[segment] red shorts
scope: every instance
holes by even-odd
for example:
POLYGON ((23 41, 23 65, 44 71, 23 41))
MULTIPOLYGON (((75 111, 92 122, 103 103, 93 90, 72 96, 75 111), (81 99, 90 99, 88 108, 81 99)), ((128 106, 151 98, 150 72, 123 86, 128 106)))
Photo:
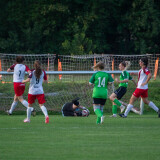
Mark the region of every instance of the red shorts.
POLYGON ((148 96, 148 89, 142 89, 136 88, 136 89, 133 94, 135 97, 139 98, 141 96, 143 98, 147 98, 148 96))
POLYGON ((20 82, 14 82, 14 87, 15 95, 18 96, 22 96, 25 90, 25 84, 20 82))
POLYGON ((35 95, 29 94, 28 95, 28 102, 29 104, 33 104, 37 98, 39 104, 44 104, 45 103, 45 99, 44 94, 35 95))

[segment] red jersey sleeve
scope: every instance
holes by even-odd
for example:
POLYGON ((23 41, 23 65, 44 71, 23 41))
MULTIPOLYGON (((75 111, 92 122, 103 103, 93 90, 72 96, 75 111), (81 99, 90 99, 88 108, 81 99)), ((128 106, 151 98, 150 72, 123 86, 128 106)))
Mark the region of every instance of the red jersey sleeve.
POLYGON ((150 72, 146 67, 144 70, 144 72, 147 76, 150 72))
POLYGON ((32 78, 33 72, 31 72, 28 77, 28 78, 32 78))
POLYGON ((16 64, 14 64, 10 67, 11 71, 12 69, 13 71, 16 64))
POLYGON ((45 71, 43 69, 44 75, 44 80, 47 80, 47 76, 45 71))
POLYGON ((29 71, 30 71, 29 67, 25 65, 26 69, 24 70, 28 72, 29 71))

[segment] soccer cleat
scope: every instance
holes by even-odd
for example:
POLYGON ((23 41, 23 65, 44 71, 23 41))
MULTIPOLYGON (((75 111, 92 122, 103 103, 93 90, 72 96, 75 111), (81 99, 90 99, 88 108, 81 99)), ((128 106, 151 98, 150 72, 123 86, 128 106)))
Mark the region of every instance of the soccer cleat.
POLYGON ((9 111, 8 109, 6 112, 8 115, 12 115, 9 111))
POLYGON ((127 118, 128 117, 123 114, 119 114, 119 116, 123 118, 127 118))
POLYGON ((35 107, 31 113, 34 118, 36 115, 36 110, 35 107))
POLYGON ((160 108, 158 111, 158 118, 160 118, 160 108))
POLYGON ((30 123, 30 120, 26 118, 25 120, 24 118, 24 123, 30 123))
POLYGON ((46 116, 45 121, 45 123, 49 123, 49 118, 50 117, 46 116))
POLYGON ((114 114, 109 117, 113 118, 111 117, 115 118, 118 116, 115 114, 114 114))
POLYGON ((101 124, 103 124, 105 116, 102 116, 101 119, 101 124))
POLYGON ((121 113, 125 110, 125 106, 121 105, 120 107, 121 113))

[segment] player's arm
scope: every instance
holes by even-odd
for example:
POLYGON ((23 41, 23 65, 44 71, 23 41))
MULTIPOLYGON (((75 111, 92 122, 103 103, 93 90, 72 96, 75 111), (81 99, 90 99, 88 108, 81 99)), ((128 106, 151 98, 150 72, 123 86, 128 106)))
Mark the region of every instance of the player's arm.
POLYGON ((95 77, 96 73, 94 73, 89 81, 89 85, 92 86, 90 85, 94 85, 95 77))
POLYGON ((22 81, 22 83, 30 82, 30 78, 26 78, 28 79, 22 81))
POLYGON ((115 81, 118 83, 125 83, 129 81, 128 79, 125 79, 121 81, 117 79, 119 78, 115 78, 115 81))
POLYGON ((134 75, 138 76, 138 71, 137 73, 131 72, 130 75, 134 75))
POLYGON ((130 80, 135 84, 136 87, 137 85, 137 84, 135 80, 134 79, 130 80))
POLYGON ((142 86, 146 85, 148 83, 152 76, 151 73, 149 73, 146 81, 140 85, 142 86))
POLYGON ((48 81, 47 76, 45 71, 43 69, 44 74, 43 83, 48 83, 48 81))
POLYGON ((16 64, 12 65, 9 69, 8 67, 7 72, 13 72, 15 65, 16 64))

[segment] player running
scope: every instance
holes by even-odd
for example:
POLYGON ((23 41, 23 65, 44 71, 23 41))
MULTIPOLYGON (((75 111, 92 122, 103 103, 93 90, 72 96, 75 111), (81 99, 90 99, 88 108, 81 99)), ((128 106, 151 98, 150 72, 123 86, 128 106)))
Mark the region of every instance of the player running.
POLYGON ((140 59, 139 64, 141 68, 138 73, 138 84, 136 89, 132 95, 130 101, 124 114, 119 114, 121 117, 126 118, 128 114, 133 107, 134 102, 141 96, 142 99, 144 103, 148 105, 149 107, 153 109, 158 113, 158 117, 160 118, 160 111, 158 107, 151 101, 148 100, 148 83, 151 78, 151 74, 147 67, 148 65, 148 58, 146 57, 144 57, 140 59))
MULTIPOLYGON (((27 66, 23 64, 24 62, 24 57, 22 56, 17 56, 16 59, 16 63, 9 68, 8 68, 7 72, 13 72, 14 70, 13 78, 13 82, 15 95, 14 96, 14 100, 11 106, 10 110, 7 110, 8 115, 11 115, 13 111, 16 107, 18 103, 19 100, 27 109, 28 107, 28 103, 27 101, 23 99, 23 94, 25 90, 25 84, 21 82, 24 80, 25 72, 27 71, 29 73, 31 72, 28 66, 27 66)), ((35 109, 31 108, 31 111, 35 117, 36 111, 35 113, 35 109)))
POLYGON ((105 64, 102 62, 98 62, 93 68, 99 72, 94 73, 91 78, 89 82, 89 86, 90 85, 94 84, 93 95, 92 93, 93 103, 93 107, 94 111, 97 116, 97 121, 96 123, 98 124, 103 123, 104 119, 103 113, 103 109, 106 102, 107 96, 107 91, 108 93, 107 87, 109 82, 113 82, 114 81, 110 74, 103 71, 105 67, 105 64))
POLYGON ((44 93, 42 85, 44 79, 44 82, 48 83, 47 77, 45 71, 41 69, 41 64, 37 59, 34 63, 34 68, 35 68, 29 75, 28 79, 24 80, 23 79, 23 83, 30 82, 29 90, 28 95, 28 102, 29 106, 27 110, 27 118, 23 121, 26 123, 30 122, 31 110, 32 104, 36 101, 34 100, 38 99, 38 102, 40 107, 42 111, 45 116, 45 123, 49 123, 49 118, 47 110, 45 106, 44 107, 45 100, 44 93))
POLYGON ((119 82, 119 87, 115 92, 111 94, 110 99, 113 103, 112 107, 112 111, 113 115, 110 117, 117 117, 117 106, 119 106, 121 110, 121 114, 124 111, 125 107, 119 100, 124 96, 127 91, 128 83, 129 80, 132 80, 135 85, 137 86, 135 81, 126 70, 130 65, 128 61, 124 61, 120 63, 119 66, 119 70, 123 71, 122 72, 120 76, 120 80, 119 81, 116 77, 115 80, 118 84, 119 82))

